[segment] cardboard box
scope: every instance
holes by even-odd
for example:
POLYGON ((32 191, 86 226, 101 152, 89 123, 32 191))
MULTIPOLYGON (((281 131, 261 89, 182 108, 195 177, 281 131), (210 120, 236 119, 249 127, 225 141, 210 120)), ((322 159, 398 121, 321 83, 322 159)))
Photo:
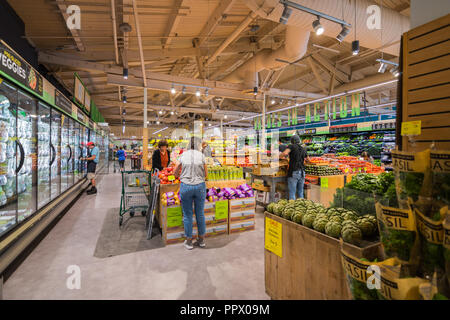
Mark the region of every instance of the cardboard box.
POLYGON ((229 200, 229 212, 235 212, 242 211, 250 209, 254 209, 256 205, 256 201, 254 196, 249 198, 244 198, 232 200, 229 200))
POLYGON ((234 212, 230 213, 229 218, 230 223, 235 222, 252 219, 256 218, 255 217, 255 209, 251 209, 247 210, 238 212, 234 212))
POLYGON ((231 223, 230 222, 229 229, 229 233, 231 234, 236 233, 253 230, 255 229, 255 220, 253 219, 250 220, 242 221, 231 223))

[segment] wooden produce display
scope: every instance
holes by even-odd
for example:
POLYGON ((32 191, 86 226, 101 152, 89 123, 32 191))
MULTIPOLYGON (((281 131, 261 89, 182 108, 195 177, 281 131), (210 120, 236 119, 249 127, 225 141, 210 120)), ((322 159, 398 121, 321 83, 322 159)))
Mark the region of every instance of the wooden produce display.
POLYGON ((253 230, 255 229, 255 222, 256 200, 254 196, 250 198, 246 198, 231 200, 229 200, 229 232, 230 234, 253 230))
MULTIPOLYGON (((339 240, 324 234, 266 212, 265 217, 265 223, 274 224, 281 228, 278 233, 279 237, 277 247, 281 257, 265 248, 265 282, 266 292, 272 299, 325 300, 346 300, 351 298, 341 260, 341 249, 339 240)), ((354 256, 359 257, 373 256, 379 250, 380 242, 375 243, 368 243, 366 247, 361 248, 345 243, 345 250, 354 256)), ((268 239, 266 231, 265 241, 273 241, 268 239)))
POLYGON ((317 181, 317 185, 313 184, 310 184, 310 188, 306 189, 306 198, 311 200, 322 204, 327 207, 331 204, 329 203, 332 202, 337 189, 341 188, 345 185, 346 177, 345 175, 321 176, 313 176, 307 175, 306 178, 311 180, 313 179, 317 181))
POLYGON ((402 121, 402 125, 412 121, 421 121, 420 134, 412 137, 404 136, 400 140, 399 131, 397 137, 401 143, 400 150, 413 152, 422 151, 428 148, 433 142, 437 149, 446 150, 450 149, 450 86, 449 82, 450 74, 450 14, 428 23, 410 30, 403 35, 402 110, 396 121, 402 121))

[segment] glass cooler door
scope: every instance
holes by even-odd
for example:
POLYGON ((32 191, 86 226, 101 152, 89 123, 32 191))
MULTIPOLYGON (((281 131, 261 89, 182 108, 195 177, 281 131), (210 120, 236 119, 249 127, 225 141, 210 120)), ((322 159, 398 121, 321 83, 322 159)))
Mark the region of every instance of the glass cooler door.
POLYGON ((59 196, 61 192, 61 115, 59 112, 52 109, 51 112, 51 145, 50 143, 51 151, 50 169, 51 175, 51 198, 52 200, 59 196))
POLYGON ((50 201, 50 167, 52 156, 50 140, 50 122, 51 118, 50 113, 51 112, 49 107, 39 103, 38 106, 39 115, 37 119, 38 123, 38 134, 37 132, 38 147, 38 209, 40 209, 50 201))
POLYGON ((0 186, 0 235, 5 233, 17 224, 17 201, 16 178, 16 122, 17 90, 3 81, 0 84, 0 186))
POLYGON ((75 183, 77 183, 82 177, 81 159, 81 144, 80 146, 81 139, 80 135, 81 133, 80 129, 80 125, 78 122, 74 121, 74 146, 73 150, 74 154, 73 159, 74 157, 74 167, 75 183))
POLYGON ((61 117, 61 175, 61 192, 63 192, 69 188, 69 166, 70 157, 69 134, 69 121, 63 114, 61 117))
POLYGON ((74 158, 75 152, 74 154, 75 144, 75 121, 71 119, 67 118, 69 127, 69 143, 68 148, 69 148, 68 169, 68 188, 70 188, 74 183, 74 158))
POLYGON ((37 101, 29 96, 19 91, 18 97, 17 120, 17 146, 18 148, 16 157, 18 174, 17 175, 18 209, 18 223, 34 213, 37 208, 37 131, 37 101))

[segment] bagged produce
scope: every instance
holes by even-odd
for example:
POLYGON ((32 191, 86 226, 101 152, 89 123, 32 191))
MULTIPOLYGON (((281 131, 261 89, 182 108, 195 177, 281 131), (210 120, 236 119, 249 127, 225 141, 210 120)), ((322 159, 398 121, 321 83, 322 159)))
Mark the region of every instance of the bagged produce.
POLYGON ((420 300, 421 296, 419 289, 420 285, 425 283, 428 281, 426 279, 415 277, 409 277, 403 278, 400 276, 401 272, 401 266, 397 265, 391 266, 393 265, 380 264, 380 272, 381 270, 380 278, 381 282, 380 284, 380 288, 378 291, 378 295, 379 299, 384 300, 420 300))
MULTIPOLYGON (((368 274, 368 268, 374 265, 380 267, 382 264, 387 265, 395 265, 400 263, 396 258, 391 258, 381 262, 376 261, 372 262, 364 258, 357 258, 346 252, 341 243, 341 255, 343 268, 345 273, 350 292, 352 296, 353 300, 378 300, 378 294, 376 286, 376 276, 372 273, 368 274), (371 290, 369 287, 369 282, 374 286, 371 290)), ((380 282, 380 277, 378 281, 380 282)))
POLYGON ((419 245, 414 215, 411 209, 402 209, 383 206, 379 203, 376 203, 376 209, 378 226, 380 233, 380 238, 384 254, 384 258, 396 257, 403 262, 408 264, 411 268, 410 273, 415 275, 415 267, 418 263, 419 245))
POLYGON ((432 175, 432 198, 439 203, 442 203, 443 206, 450 205, 450 151, 431 151, 430 155, 432 175))
POLYGON ((414 207, 414 211, 420 242, 420 261, 419 270, 423 277, 430 277, 437 271, 441 276, 445 271, 444 249, 443 245, 444 239, 444 231, 443 222, 447 214, 448 207, 441 208, 440 213, 432 218, 430 218, 420 211, 418 207, 414 207))
POLYGON ((446 270, 447 286, 450 287, 450 214, 447 214, 446 219, 445 219, 443 224, 444 230, 444 240, 443 244, 444 248, 445 270, 446 270))
POLYGON ((430 170, 430 150, 426 150, 418 153, 411 153, 399 151, 392 151, 392 157, 398 201, 400 208, 405 209, 409 209, 408 198, 412 198, 414 202, 418 200, 419 195, 424 196, 431 196, 431 192, 432 188, 430 170))

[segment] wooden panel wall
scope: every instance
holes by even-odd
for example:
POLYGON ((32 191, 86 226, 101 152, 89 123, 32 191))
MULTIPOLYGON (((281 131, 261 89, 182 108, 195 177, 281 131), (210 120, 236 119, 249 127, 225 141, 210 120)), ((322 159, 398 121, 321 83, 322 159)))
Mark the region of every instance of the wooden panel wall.
POLYGON ((450 149, 450 14, 436 20, 411 30, 404 35, 403 40, 403 112, 402 121, 409 121, 422 120, 422 133, 411 141, 407 137, 403 137, 403 151, 418 151, 427 149, 433 142, 438 149, 450 149))

